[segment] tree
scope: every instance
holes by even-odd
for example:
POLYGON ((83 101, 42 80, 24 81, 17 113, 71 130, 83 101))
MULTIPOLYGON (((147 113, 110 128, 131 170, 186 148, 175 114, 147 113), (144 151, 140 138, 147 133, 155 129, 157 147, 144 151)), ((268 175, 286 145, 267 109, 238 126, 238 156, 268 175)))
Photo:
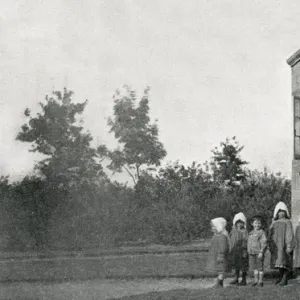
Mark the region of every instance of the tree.
POLYGON ((59 211, 63 212, 63 218, 72 217, 76 214, 84 214, 85 210, 94 210, 99 200, 94 194, 98 181, 105 176, 96 151, 91 145, 92 137, 89 132, 83 131, 82 122, 79 118, 85 109, 87 102, 79 103, 73 103, 72 98, 73 92, 64 89, 63 93, 58 91, 53 93, 53 97, 46 96, 45 103, 40 103, 41 112, 32 117, 28 107, 24 113, 27 121, 22 127, 16 138, 20 141, 30 143, 32 147, 30 151, 45 155, 43 159, 37 163, 35 167, 38 172, 38 176, 25 178, 20 184, 15 195, 19 211, 28 212, 29 220, 26 225, 31 236, 35 241, 36 247, 43 247, 49 239, 47 232, 53 219, 59 211))
POLYGON ((215 195, 218 190, 210 175, 205 170, 202 165, 194 162, 189 166, 185 166, 176 161, 173 163, 169 163, 165 166, 160 168, 156 176, 149 174, 143 174, 135 187, 135 200, 134 217, 136 220, 136 230, 143 238, 166 243, 180 242, 206 236, 209 231, 209 222, 216 209, 220 207, 220 202, 213 207, 215 195))
POLYGON ((235 192, 235 196, 238 200, 238 206, 236 211, 246 211, 249 217, 258 214, 262 215, 267 226, 272 221, 273 213, 275 207, 278 202, 281 201, 285 202, 290 210, 291 208, 291 181, 283 176, 279 173, 275 174, 269 171, 265 168, 263 172, 255 170, 247 170, 246 179, 240 187, 235 192))
POLYGON ((7 193, 10 187, 9 180, 9 176, 0 176, 0 194, 1 198, 5 193, 7 193))
POLYGON ((47 182, 38 177, 32 176, 27 176, 20 182, 14 183, 11 190, 10 213, 13 220, 10 231, 14 232, 14 236, 11 242, 13 242, 23 249, 28 247, 40 248, 47 245, 48 226, 52 211, 56 205, 56 201, 49 201, 49 197, 47 197, 47 182), (23 236, 27 236, 26 240, 23 236))
POLYGON ((158 138, 158 128, 157 123, 151 123, 149 116, 149 88, 146 88, 142 97, 137 106, 136 103, 136 92, 125 85, 125 95, 121 95, 120 91, 116 91, 114 98, 113 117, 108 119, 108 125, 110 128, 110 132, 114 134, 120 146, 116 149, 111 151, 106 146, 102 145, 98 147, 98 152, 101 157, 105 157, 110 160, 109 169, 115 172, 122 172, 124 168, 132 179, 135 185, 139 179, 144 167, 159 166, 161 160, 167 155, 163 145, 158 138))
POLYGON ((240 154, 244 147, 239 145, 239 143, 236 139, 236 136, 231 139, 227 138, 225 142, 220 142, 220 148, 216 147, 212 151, 213 155, 211 163, 211 168, 213 172, 213 176, 214 180, 229 186, 239 185, 246 177, 244 166, 249 163, 241 159, 240 154))
POLYGON ((46 96, 46 103, 39 103, 42 109, 42 113, 38 113, 37 116, 32 117, 29 109, 27 107, 24 113, 28 121, 21 127, 21 131, 17 135, 16 139, 23 142, 27 142, 32 144, 31 152, 38 152, 47 156, 37 164, 36 169, 47 179, 62 184, 67 183, 73 185, 77 183, 103 174, 102 166, 97 160, 97 151, 90 146, 92 139, 90 133, 83 132, 82 121, 78 122, 77 117, 81 115, 86 107, 87 101, 80 103, 72 103, 72 98, 73 92, 65 89, 62 94, 60 91, 53 92, 53 97, 46 96))

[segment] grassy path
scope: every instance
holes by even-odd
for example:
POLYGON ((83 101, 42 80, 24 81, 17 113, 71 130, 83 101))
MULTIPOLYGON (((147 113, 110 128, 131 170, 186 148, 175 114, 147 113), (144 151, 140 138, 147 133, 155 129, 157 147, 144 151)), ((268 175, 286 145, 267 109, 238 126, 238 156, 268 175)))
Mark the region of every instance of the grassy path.
POLYGON ((0 263, 1 270, 0 275, 0 282, 19 281, 43 281, 47 282, 60 281, 103 279, 119 279, 154 278, 158 279, 171 277, 192 278, 198 278, 206 276, 205 272, 206 258, 207 253, 175 253, 171 254, 155 254, 103 256, 97 257, 56 258, 38 259, 34 258, 18 260, 4 261, 0 263))
POLYGON ((160 280, 148 279, 143 279, 131 281, 121 280, 97 280, 57 283, 20 283, 0 284, 0 300, 4 299, 17 300, 80 300, 104 300, 128 296, 141 295, 153 292, 157 292, 168 291, 176 289, 186 289, 190 290, 207 288, 212 286, 213 281, 208 279, 198 279, 190 280, 189 279, 173 279, 164 279, 160 280))
POLYGON ((275 286, 272 280, 266 280, 264 287, 252 287, 250 284, 245 287, 229 286, 222 289, 207 288, 205 289, 179 289, 160 292, 154 292, 136 295, 127 296, 117 300, 207 300, 245 300, 243 299, 252 300, 273 300, 277 299, 300 300, 300 281, 296 279, 290 281, 288 285, 283 287, 275 286))
POLYGON ((203 299, 218 300, 236 300, 240 299, 255 300, 270 300, 279 299, 300 300, 300 284, 298 280, 292 280, 288 286, 284 287, 274 286, 273 280, 267 279, 263 288, 253 288, 250 284, 245 287, 228 286, 229 278, 226 280, 224 289, 217 289, 211 288, 214 283, 212 279, 195 279, 191 280, 174 278, 161 280, 149 279, 143 279, 127 281, 125 280, 100 280, 78 281, 58 283, 22 283, 0 284, 0 300, 4 299, 17 300, 71 300, 106 300, 110 299, 127 300, 195 300, 203 299))

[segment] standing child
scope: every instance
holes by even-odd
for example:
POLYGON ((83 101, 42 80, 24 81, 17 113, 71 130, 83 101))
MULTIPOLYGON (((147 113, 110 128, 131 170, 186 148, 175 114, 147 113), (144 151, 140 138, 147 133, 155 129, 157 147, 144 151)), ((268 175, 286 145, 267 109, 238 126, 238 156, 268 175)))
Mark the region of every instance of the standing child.
POLYGON ((297 226, 296 227, 295 233, 294 246, 295 246, 294 251, 294 258, 295 256, 294 263, 294 268, 296 269, 296 273, 299 274, 300 264, 300 217, 299 217, 297 226))
POLYGON ((288 210, 286 206, 283 202, 279 202, 275 208, 273 217, 273 221, 270 227, 270 241, 271 263, 271 267, 274 268, 279 269, 279 278, 276 280, 276 284, 283 286, 287 285, 288 281, 288 273, 292 266, 292 261, 293 241, 294 237, 292 223, 289 218, 289 214, 288 210))
POLYGON ((228 259, 229 243, 228 234, 225 228, 227 221, 223 218, 216 218, 211 220, 211 229, 214 234, 211 242, 208 259, 207 270, 211 272, 217 272, 218 274, 217 281, 214 287, 223 287, 224 274, 227 270, 228 266, 227 259, 228 259))
POLYGON ((254 281, 252 287, 257 285, 263 287, 263 272, 264 256, 267 244, 267 240, 265 232, 261 229, 262 223, 261 217, 256 216, 252 218, 251 226, 252 224, 253 230, 249 233, 248 242, 248 247, 249 261, 250 269, 254 271, 254 281))
POLYGON ((246 279, 248 267, 248 258, 247 249, 248 235, 246 227, 246 216, 241 212, 234 216, 233 223, 233 227, 230 233, 230 254, 231 258, 232 266, 235 270, 235 279, 230 283, 233 284, 246 285, 246 279), (239 282, 240 270, 242 273, 242 278, 241 282, 239 282))

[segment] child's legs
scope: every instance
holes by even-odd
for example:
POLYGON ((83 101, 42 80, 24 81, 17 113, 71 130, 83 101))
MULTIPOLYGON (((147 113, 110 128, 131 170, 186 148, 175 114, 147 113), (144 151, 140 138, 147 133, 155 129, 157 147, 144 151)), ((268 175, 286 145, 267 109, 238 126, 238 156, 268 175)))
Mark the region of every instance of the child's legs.
POLYGON ((282 280, 284 273, 284 268, 278 268, 279 272, 279 276, 277 280, 274 282, 277 284, 282 280))
POLYGON ((263 274, 264 268, 264 256, 260 258, 257 257, 257 264, 259 276, 259 282, 262 283, 263 279, 264 272, 263 274))
POLYGON ((289 269, 285 268, 284 267, 282 272, 283 272, 282 278, 278 285, 283 286, 287 285, 288 281, 288 275, 289 269))
POLYGON ((261 283, 263 282, 263 278, 264 274, 263 271, 259 271, 258 274, 258 282, 261 283))
POLYGON ((224 287, 223 286, 224 274, 225 273, 222 272, 218 273, 218 275, 217 280, 214 286, 216 288, 224 287))
POLYGON ((249 255, 249 264, 250 270, 253 270, 254 272, 254 278, 256 273, 257 274, 258 274, 258 270, 257 255, 251 255, 253 254, 249 255))
POLYGON ((246 276, 247 273, 249 268, 249 258, 247 257, 243 257, 241 263, 242 265, 241 266, 242 276, 246 276))
POLYGON ((258 270, 254 270, 254 282, 256 282, 257 283, 259 279, 259 271, 258 270))
POLYGON ((239 263, 239 268, 241 272, 242 270, 242 279, 240 283, 238 284, 241 285, 246 285, 246 280, 248 268, 248 257, 243 257, 245 256, 241 257, 239 263))
POLYGON ((238 284, 239 280, 240 271, 235 265, 235 276, 234 280, 229 283, 231 284, 238 284))
POLYGON ((222 272, 221 271, 218 275, 218 279, 220 280, 224 280, 224 273, 222 272))

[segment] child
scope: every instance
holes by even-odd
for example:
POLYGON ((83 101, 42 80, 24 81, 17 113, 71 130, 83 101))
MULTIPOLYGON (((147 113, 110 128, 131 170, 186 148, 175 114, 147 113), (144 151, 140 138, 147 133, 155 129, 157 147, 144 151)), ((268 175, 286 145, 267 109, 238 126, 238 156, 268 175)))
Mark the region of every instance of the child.
POLYGON ((218 274, 217 281, 214 287, 223 287, 224 274, 227 270, 228 265, 227 263, 229 247, 229 243, 228 234, 225 229, 227 221, 223 218, 216 218, 211 221, 212 232, 214 233, 213 239, 212 237, 209 253, 207 268, 208 271, 213 272, 217 272, 218 274))
POLYGON ((248 235, 246 228, 246 216, 241 212, 234 216, 233 223, 233 228, 230 234, 230 253, 232 265, 235 270, 235 279, 230 283, 233 284, 246 285, 246 279, 248 267, 247 247, 248 235), (240 271, 242 271, 242 279, 240 283, 239 282, 240 271))
POLYGON ((249 261, 250 269, 254 271, 254 282, 251 286, 255 286, 257 285, 263 287, 263 270, 264 256, 267 244, 267 240, 265 232, 261 228, 262 224, 261 217, 256 216, 252 218, 251 226, 252 224, 253 230, 249 234, 248 240, 248 244, 247 249, 248 247, 249 261))
POLYGON ((295 245, 294 252, 295 259, 294 262, 294 268, 295 268, 297 272, 295 273, 299 274, 300 264, 300 216, 298 220, 298 226, 297 224, 295 232, 294 247, 295 245))
POLYGON ((270 227, 270 241, 271 263, 271 267, 274 268, 279 269, 279 277, 276 281, 276 284, 283 286, 287 285, 288 281, 288 272, 292 266, 292 261, 293 241, 294 237, 292 224, 289 218, 289 214, 288 210, 286 206, 283 202, 279 202, 275 208, 273 217, 273 221, 270 227))

